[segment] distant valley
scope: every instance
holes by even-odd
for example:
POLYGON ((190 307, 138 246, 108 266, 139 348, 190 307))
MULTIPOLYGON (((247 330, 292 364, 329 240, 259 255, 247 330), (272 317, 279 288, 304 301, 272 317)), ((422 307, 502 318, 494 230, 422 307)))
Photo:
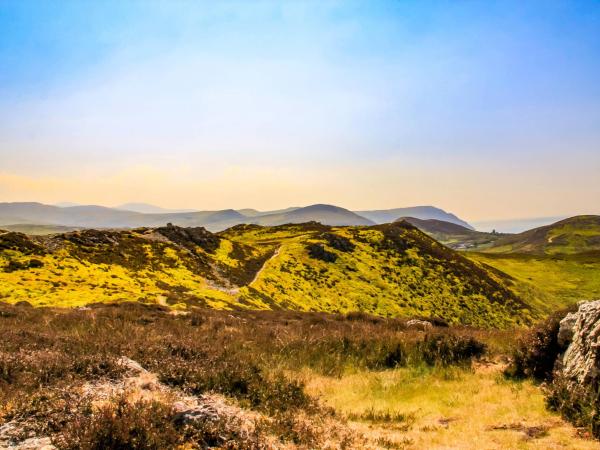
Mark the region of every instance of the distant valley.
POLYGON ((497 233, 489 233, 477 231, 462 225, 442 220, 432 219, 423 219, 412 217, 400 217, 395 221, 405 221, 412 224, 438 241, 456 250, 482 250, 490 247, 498 240, 505 235, 497 233))

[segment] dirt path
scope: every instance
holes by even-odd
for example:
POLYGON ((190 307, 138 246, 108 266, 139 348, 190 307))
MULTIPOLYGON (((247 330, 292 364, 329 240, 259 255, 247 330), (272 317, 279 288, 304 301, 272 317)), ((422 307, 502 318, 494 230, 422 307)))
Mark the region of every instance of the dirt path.
MULTIPOLYGON (((227 287, 210 282, 208 282, 209 287, 211 288, 235 297, 239 295, 239 287, 227 287)), ((258 270, 252 280, 245 286, 249 286, 255 282, 263 271, 268 263, 279 255, 281 246, 277 248, 272 256, 264 262, 260 269, 258 270)), ((224 284, 227 282, 224 278, 222 280, 224 284)))
POLYGON ((248 283, 248 286, 254 283, 258 278, 265 268, 268 263, 279 255, 281 248, 281 244, 275 251, 273 255, 263 263, 262 267, 259 269, 250 283, 248 283))

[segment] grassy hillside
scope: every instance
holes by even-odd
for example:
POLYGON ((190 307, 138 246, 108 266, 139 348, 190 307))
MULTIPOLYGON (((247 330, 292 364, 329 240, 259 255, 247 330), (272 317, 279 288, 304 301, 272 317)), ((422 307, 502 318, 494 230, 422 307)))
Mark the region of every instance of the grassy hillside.
POLYGON ((497 269, 511 276, 515 282, 514 286, 521 298, 538 310, 549 313, 576 303, 582 300, 591 300, 600 298, 600 252, 569 255, 551 255, 504 254, 474 253, 469 252, 464 255, 475 261, 497 269))
POLYGON ((413 225, 440 242, 454 249, 469 250, 486 248, 505 235, 494 233, 488 233, 476 231, 454 223, 441 220, 431 219, 424 220, 412 217, 397 218, 397 222, 403 220, 413 225))
POLYGON ((514 287, 508 277, 474 262, 438 243, 411 225, 402 223, 364 227, 330 227, 315 223, 269 227, 241 225, 215 235, 201 228, 182 229, 178 227, 144 228, 127 231, 101 231, 89 230, 44 237, 32 237, 17 233, 0 234, 0 298, 12 303, 24 300, 36 305, 79 306, 96 302, 135 300, 146 303, 161 303, 183 308, 193 305, 220 308, 288 309, 333 312, 363 311, 382 316, 436 316, 452 322, 492 326, 505 326, 528 321, 533 314, 514 292, 514 287))
POLYGON ((13 302, 23 300, 36 305, 79 306, 95 302, 136 300, 147 303, 168 303, 182 307, 191 304, 224 308, 236 303, 231 289, 248 282, 270 255, 268 249, 256 249, 221 238, 201 228, 185 229, 171 226, 152 229, 143 228, 130 231, 106 231, 88 230, 49 236, 32 236, 11 232, 0 235, 0 259, 3 270, 0 274, 0 298, 13 302))
POLYGON ((600 251, 600 216, 592 215, 577 216, 560 221, 553 224, 537 228, 521 233, 504 237, 496 241, 487 251, 495 253, 520 253, 541 255, 574 254, 586 252, 600 251))
POLYGON ((279 305, 294 309, 335 312, 361 311, 388 316, 410 315, 439 316, 454 322, 489 324, 497 324, 529 318, 525 307, 510 290, 508 280, 471 262, 459 254, 438 243, 406 222, 368 227, 325 227, 320 224, 266 228, 240 226, 220 234, 230 239, 259 246, 264 245, 277 247, 277 256, 269 261, 255 282, 240 290, 240 300, 260 298, 267 303, 275 298, 279 305))

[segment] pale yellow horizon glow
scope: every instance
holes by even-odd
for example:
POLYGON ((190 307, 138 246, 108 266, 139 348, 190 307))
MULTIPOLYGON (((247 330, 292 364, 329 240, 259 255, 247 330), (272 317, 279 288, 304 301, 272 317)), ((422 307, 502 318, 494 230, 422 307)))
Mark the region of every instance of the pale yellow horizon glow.
POLYGON ((191 167, 158 167, 150 165, 134 165, 110 172, 91 170, 60 176, 32 176, 0 171, 0 198, 4 201, 33 201, 50 204, 66 201, 82 204, 113 206, 130 202, 144 202, 167 208, 209 210, 252 208, 268 210, 319 203, 333 204, 352 210, 381 209, 422 205, 434 205, 469 221, 497 220, 561 215, 592 214, 600 212, 595 206, 600 194, 592 169, 587 173, 564 167, 563 176, 559 179, 550 171, 538 171, 537 176, 508 177, 487 168, 468 167, 448 169, 442 165, 431 168, 413 162, 410 166, 398 160, 356 165, 341 165, 334 170, 315 167, 295 167, 229 166, 195 172, 191 167))

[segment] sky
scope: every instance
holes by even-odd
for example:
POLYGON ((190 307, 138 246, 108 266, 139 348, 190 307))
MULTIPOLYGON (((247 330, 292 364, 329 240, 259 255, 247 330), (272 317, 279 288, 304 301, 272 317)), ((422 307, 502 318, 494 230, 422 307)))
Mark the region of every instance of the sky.
POLYGON ((471 221, 600 213, 600 2, 570 0, 402 1, 222 1, 0 0, 0 201, 28 201, 115 205, 127 202, 146 202, 169 208, 215 209, 251 207, 264 210, 328 202, 354 210, 424 205, 435 205, 471 221))

